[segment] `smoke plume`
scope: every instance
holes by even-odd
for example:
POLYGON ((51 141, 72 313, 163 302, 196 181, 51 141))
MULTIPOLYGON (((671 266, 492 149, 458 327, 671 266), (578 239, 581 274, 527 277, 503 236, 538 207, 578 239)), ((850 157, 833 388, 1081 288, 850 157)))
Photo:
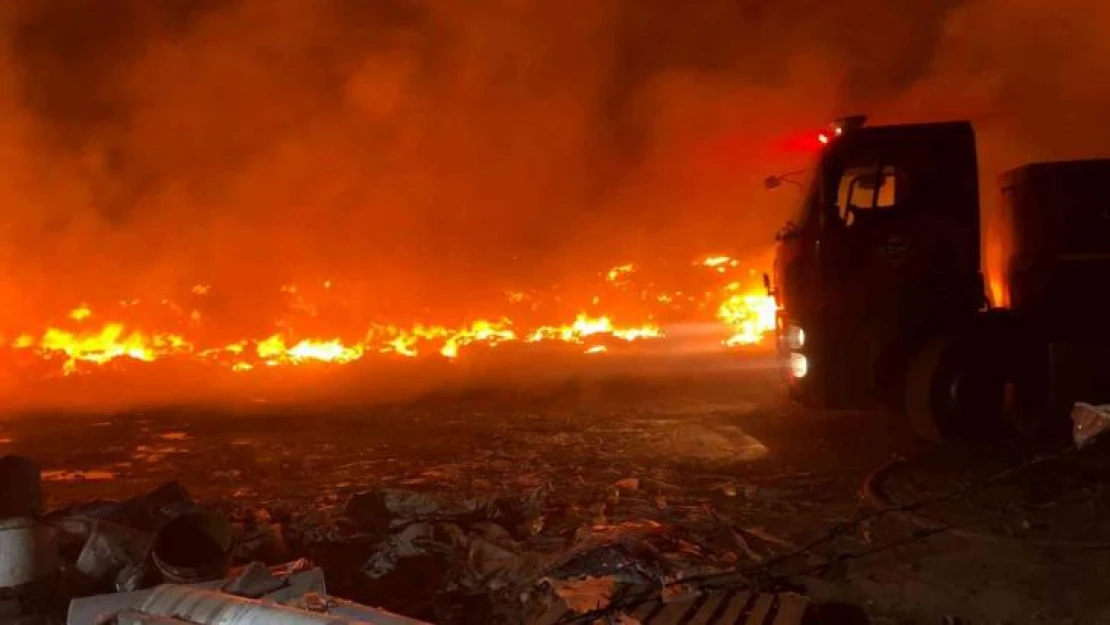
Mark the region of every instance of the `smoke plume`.
POLYGON ((92 298, 144 295, 204 282, 229 292, 228 310, 257 310, 283 282, 329 278, 355 284, 372 308, 459 316, 511 284, 569 279, 610 262, 722 249, 753 257, 764 253, 797 196, 765 193, 759 182, 768 174, 803 167, 810 157, 791 143, 835 114, 866 112, 885 122, 970 117, 980 132, 986 193, 996 172, 1025 160, 1091 155, 1110 147, 1108 9, 1096 0, 940 0, 909 9, 878 0, 831 3, 737 1, 601 0, 568 4, 526 0, 459 2, 400 0, 7 0, 0 8, 0 249, 4 266, 2 323, 17 325, 45 310, 92 298))

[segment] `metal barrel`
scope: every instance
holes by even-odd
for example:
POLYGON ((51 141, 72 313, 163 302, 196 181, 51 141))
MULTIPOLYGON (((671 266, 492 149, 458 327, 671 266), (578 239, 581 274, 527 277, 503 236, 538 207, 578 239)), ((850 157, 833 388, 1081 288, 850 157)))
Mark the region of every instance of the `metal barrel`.
POLYGON ((51 526, 35 523, 33 519, 24 517, 0 520, 0 589, 14 589, 49 577, 59 570, 59 557, 56 529, 51 526))
POLYGON ((177 583, 194 583, 218 578, 225 574, 229 567, 233 536, 233 529, 227 518, 216 512, 202 509, 186 513, 170 521, 159 530, 155 538, 151 552, 152 560, 166 581, 177 583))

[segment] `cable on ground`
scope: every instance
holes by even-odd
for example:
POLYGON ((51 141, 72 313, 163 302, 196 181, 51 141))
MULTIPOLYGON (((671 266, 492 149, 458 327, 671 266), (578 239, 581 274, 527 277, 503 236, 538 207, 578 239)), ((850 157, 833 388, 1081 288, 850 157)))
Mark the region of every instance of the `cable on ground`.
MULTIPOLYGON (((688 577, 664 583, 663 589, 679 586, 696 586, 708 588, 742 587, 754 590, 769 590, 786 586, 785 580, 789 577, 826 570, 838 562, 863 558, 873 554, 917 543, 936 535, 946 533, 968 538, 1016 542, 1043 547, 1093 550, 1110 549, 1110 541, 1057 541, 1029 540, 945 525, 914 512, 931 504, 954 500, 1024 470, 1057 460, 1075 452, 1076 448, 1070 446, 1055 452, 1035 456, 986 477, 969 481, 960 487, 929 497, 902 504, 895 504, 879 489, 879 484, 891 469, 905 460, 898 457, 878 467, 867 476, 861 486, 861 498, 875 508, 834 525, 818 538, 796 549, 751 566, 723 572, 688 577), (833 556, 824 562, 790 574, 772 574, 771 569, 784 562, 810 553, 815 549, 857 529, 862 524, 887 515, 892 515, 906 520, 920 528, 908 537, 856 552, 844 552, 833 556)), ((557 624, 590 622, 658 600, 658 595, 616 601, 602 608, 562 619, 557 624)))

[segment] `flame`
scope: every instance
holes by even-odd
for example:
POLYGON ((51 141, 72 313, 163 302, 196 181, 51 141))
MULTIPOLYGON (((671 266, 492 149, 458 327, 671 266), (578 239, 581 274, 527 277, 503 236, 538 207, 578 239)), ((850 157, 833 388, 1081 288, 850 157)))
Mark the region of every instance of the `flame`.
POLYGON ((723 274, 727 272, 731 268, 735 268, 739 266, 739 262, 736 260, 728 256, 711 256, 704 259, 700 264, 704 266, 713 269, 717 272, 723 274))
POLYGON ((718 309, 717 315, 720 320, 734 329, 734 333, 724 342, 727 346, 752 345, 760 343, 766 335, 774 331, 777 309, 774 299, 765 295, 747 294, 735 294, 727 298, 718 309))
POLYGON ((585 338, 597 335, 608 335, 626 341, 632 341, 648 338, 659 338, 663 336, 662 331, 653 324, 646 324, 639 327, 619 328, 615 327, 610 319, 604 316, 592 318, 584 314, 579 314, 573 323, 565 326, 544 326, 537 329, 527 336, 526 341, 532 343, 543 341, 560 341, 570 343, 582 343, 585 338))
MULTIPOLYGON (((758 345, 775 330, 775 302, 755 287, 745 287, 747 277, 731 275, 742 264, 729 256, 711 255, 692 264, 716 274, 729 274, 727 283, 707 292, 661 291, 649 280, 633 287, 628 277, 643 270, 631 262, 600 273, 610 291, 608 295, 594 294, 581 300, 590 302, 565 323, 531 325, 508 317, 475 320, 458 326, 418 324, 408 326, 371 324, 361 339, 299 335, 291 329, 296 326, 283 320, 274 325, 279 331, 257 338, 247 338, 216 346, 190 334, 202 329, 206 319, 199 310, 182 307, 166 297, 154 303, 181 319, 179 333, 149 331, 147 325, 114 319, 115 313, 81 304, 66 315, 75 328, 49 327, 39 332, 22 332, 6 343, 14 351, 34 354, 49 362, 60 362, 61 374, 68 375, 111 363, 150 362, 175 356, 215 364, 237 372, 310 363, 353 363, 376 354, 415 358, 434 354, 453 362, 476 345, 494 348, 504 343, 577 345, 583 353, 601 355, 612 351, 616 346, 666 339, 665 328, 656 322, 653 310, 691 309, 713 315, 721 325, 722 343, 729 347, 758 345), (650 310, 638 323, 618 323, 611 312, 585 310, 619 298, 619 294, 630 295, 650 310), (96 328, 92 319, 108 319, 96 328)), ((302 318, 319 319, 322 309, 319 302, 310 302, 296 283, 281 286, 290 310, 302 318)), ((508 304, 528 303, 533 309, 544 299, 543 293, 513 291, 505 292, 508 304)), ((119 313, 142 308, 143 299, 120 300, 119 313)), ((214 291, 209 284, 197 284, 189 289, 193 295, 209 297, 214 291)), ((331 293, 336 289, 331 279, 315 283, 331 293)), ((743 274, 756 275, 752 269, 743 274)))
POLYGON ((69 316, 72 320, 80 321, 86 319, 92 315, 91 309, 86 305, 82 304, 82 305, 70 311, 69 316))
POLYGON ((631 274, 636 271, 636 266, 631 263, 618 266, 611 269, 606 273, 606 277, 609 282, 619 282, 627 278, 631 274))
POLYGON ((441 355, 448 358, 456 358, 459 353, 459 348, 477 342, 482 342, 494 346, 501 342, 517 340, 517 335, 511 328, 507 320, 497 323, 480 320, 473 323, 469 329, 454 333, 449 333, 440 351, 441 355))
MULTIPOLYGON (((70 373, 75 371, 79 361, 102 364, 124 357, 139 361, 152 362, 160 355, 189 352, 193 347, 180 336, 164 334, 146 335, 137 331, 126 331, 120 323, 109 323, 96 333, 76 334, 55 328, 48 328, 37 345, 43 352, 64 355, 63 371, 70 373)), ((26 345, 28 340, 17 340, 16 345, 26 345)))
POLYGON ((339 339, 322 340, 304 339, 290 346, 281 335, 275 334, 259 342, 256 347, 256 354, 267 366, 302 363, 311 361, 345 363, 361 359, 365 347, 359 345, 344 345, 339 339))

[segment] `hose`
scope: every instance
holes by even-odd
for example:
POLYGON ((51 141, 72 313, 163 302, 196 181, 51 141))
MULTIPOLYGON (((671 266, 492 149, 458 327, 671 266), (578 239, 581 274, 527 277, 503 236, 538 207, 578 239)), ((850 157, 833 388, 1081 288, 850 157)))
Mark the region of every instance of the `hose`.
POLYGON ((996 481, 1017 471, 1058 458, 1073 449, 1064 451, 1014 465, 983 480, 939 496, 906 505, 896 503, 882 491, 881 483, 895 467, 908 461, 903 458, 894 458, 879 466, 866 477, 861 486, 861 497, 869 504, 879 510, 884 510, 910 524, 926 530, 935 530, 972 540, 1028 545, 1042 548, 1088 550, 1101 550, 1110 549, 1110 541, 1068 541, 1018 538, 994 532, 976 530, 945 524, 913 511, 930 503, 953 499, 970 491, 996 481))

